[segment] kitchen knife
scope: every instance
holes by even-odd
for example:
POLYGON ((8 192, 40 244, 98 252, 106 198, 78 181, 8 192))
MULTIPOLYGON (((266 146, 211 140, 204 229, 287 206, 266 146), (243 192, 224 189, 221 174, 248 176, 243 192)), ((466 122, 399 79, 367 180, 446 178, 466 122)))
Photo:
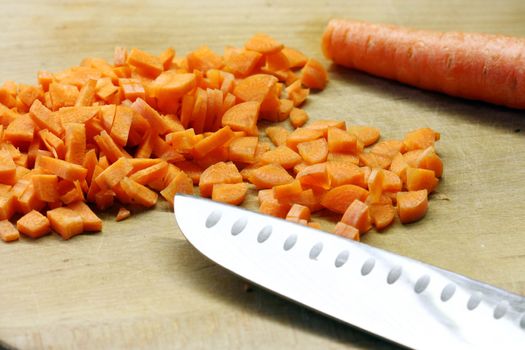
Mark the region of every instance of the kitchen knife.
POLYGON ((525 349, 525 298, 521 296, 418 261, 302 225, 209 200, 186 195, 175 195, 174 213, 180 229, 188 241, 205 256, 234 273, 273 292, 319 312, 405 346, 418 349, 525 349))

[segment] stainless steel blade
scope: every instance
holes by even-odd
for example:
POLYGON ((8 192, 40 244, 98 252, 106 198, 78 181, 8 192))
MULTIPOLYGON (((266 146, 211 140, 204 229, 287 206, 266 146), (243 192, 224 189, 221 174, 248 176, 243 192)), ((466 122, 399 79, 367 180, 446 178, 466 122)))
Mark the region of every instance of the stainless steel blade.
POLYGON ((231 271, 278 294, 325 314, 408 347, 419 349, 525 349, 525 298, 445 270, 360 243, 294 223, 192 196, 176 195, 174 211, 180 229, 191 244, 207 257, 231 271))

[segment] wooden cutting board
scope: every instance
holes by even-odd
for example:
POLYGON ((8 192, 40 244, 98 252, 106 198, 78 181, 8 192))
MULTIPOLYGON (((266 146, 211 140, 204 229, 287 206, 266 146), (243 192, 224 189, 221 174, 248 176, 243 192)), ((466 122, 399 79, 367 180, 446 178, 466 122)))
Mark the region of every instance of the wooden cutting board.
MULTIPOLYGON (((155 210, 134 213, 130 219, 118 224, 114 222, 114 211, 106 214, 104 233, 77 237, 67 242, 54 235, 35 241, 26 239, 10 244, 0 244, 0 340, 14 347, 61 349, 74 348, 302 348, 393 348, 390 344, 314 313, 258 289, 246 293, 243 281, 202 257, 183 238, 168 207, 160 203, 155 210)), ((442 133, 437 148, 445 163, 445 174, 437 192, 431 197, 429 214, 420 222, 407 226, 398 223, 381 235, 372 231, 363 238, 364 242, 440 266, 521 294, 525 294, 525 233, 522 225, 525 212, 525 117, 523 112, 446 97, 332 66, 329 70, 331 80, 326 90, 312 96, 305 108, 312 118, 342 118, 349 123, 368 124, 380 127, 385 138, 400 138, 411 129, 429 126, 442 133)), ((62 1, 19 1, 2 4, 0 40, 0 79, 34 83, 38 69, 57 71, 80 62, 83 57, 94 56, 111 59, 114 46, 138 47, 158 53, 169 45, 182 55, 204 43, 220 53, 225 45, 241 46, 255 32, 266 32, 289 45, 321 60, 320 38, 327 19, 336 16, 387 22, 439 30, 483 31, 525 36, 525 2, 518 0, 493 2, 481 1, 260 1, 193 1, 177 2, 169 1, 86 1, 69 3, 62 1)), ((255 208, 253 195, 245 206, 255 208)), ((326 217, 322 225, 328 229, 331 224, 326 217)))

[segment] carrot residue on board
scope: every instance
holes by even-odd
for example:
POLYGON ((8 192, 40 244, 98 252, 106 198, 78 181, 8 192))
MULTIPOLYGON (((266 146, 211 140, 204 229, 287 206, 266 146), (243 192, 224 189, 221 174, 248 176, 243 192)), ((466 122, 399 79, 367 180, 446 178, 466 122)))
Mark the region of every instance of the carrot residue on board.
POLYGON ((259 190, 260 211, 319 229, 319 222, 312 221, 311 214, 325 208, 343 215, 336 233, 357 238, 372 226, 383 229, 392 222, 396 199, 402 205, 397 208, 401 221, 411 222, 421 218, 427 210, 426 195, 434 189, 442 172, 442 162, 434 150, 434 143, 440 136, 431 129, 420 129, 408 134, 405 140, 378 141, 380 135, 376 128, 365 126, 346 126, 345 121, 323 120, 308 121, 309 117, 301 108, 312 89, 323 89, 328 81, 327 72, 320 62, 262 33, 248 40, 243 48, 226 47, 222 56, 204 46, 179 58, 171 47, 157 56, 138 49, 115 48, 113 63, 97 58, 86 58, 79 65, 57 73, 39 71, 37 85, 28 85, 7 81, 0 88, 0 235, 4 241, 18 240, 21 234, 34 239, 55 231, 65 240, 85 232, 101 232, 103 223, 96 213, 113 207, 120 208, 115 220, 120 221, 130 216, 129 206, 154 207, 161 196, 172 205, 175 193, 193 194, 196 186, 201 196, 233 205, 241 205, 253 187, 259 190), (282 122, 288 119, 291 126, 268 126, 261 132, 259 121, 282 122), (265 131, 271 143, 261 138, 265 131))

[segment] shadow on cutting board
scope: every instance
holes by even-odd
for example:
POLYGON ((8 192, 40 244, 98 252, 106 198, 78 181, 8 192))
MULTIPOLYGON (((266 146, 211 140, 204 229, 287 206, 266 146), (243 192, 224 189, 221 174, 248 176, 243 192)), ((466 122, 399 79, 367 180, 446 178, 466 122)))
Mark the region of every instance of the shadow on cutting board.
POLYGON ((323 315, 317 313, 271 293, 259 287, 250 286, 241 278, 211 261, 201 254, 187 242, 176 248, 184 250, 184 254, 172 254, 173 259, 170 264, 194 266, 190 268, 184 269, 180 272, 189 274, 187 281, 208 297, 219 301, 242 312, 285 325, 291 328, 314 334, 318 336, 333 340, 341 344, 351 345, 356 348, 369 349, 403 349, 400 346, 390 343, 370 334, 339 322, 323 315))
POLYGON ((491 104, 479 101, 469 100, 440 93, 421 89, 392 80, 381 78, 359 71, 331 64, 329 68, 330 79, 346 82, 351 86, 363 91, 369 92, 386 100, 403 101, 408 105, 412 104, 415 107, 423 109, 432 109, 438 107, 456 120, 470 124, 482 123, 497 128, 513 132, 520 132, 525 131, 525 119, 522 111, 491 104))

